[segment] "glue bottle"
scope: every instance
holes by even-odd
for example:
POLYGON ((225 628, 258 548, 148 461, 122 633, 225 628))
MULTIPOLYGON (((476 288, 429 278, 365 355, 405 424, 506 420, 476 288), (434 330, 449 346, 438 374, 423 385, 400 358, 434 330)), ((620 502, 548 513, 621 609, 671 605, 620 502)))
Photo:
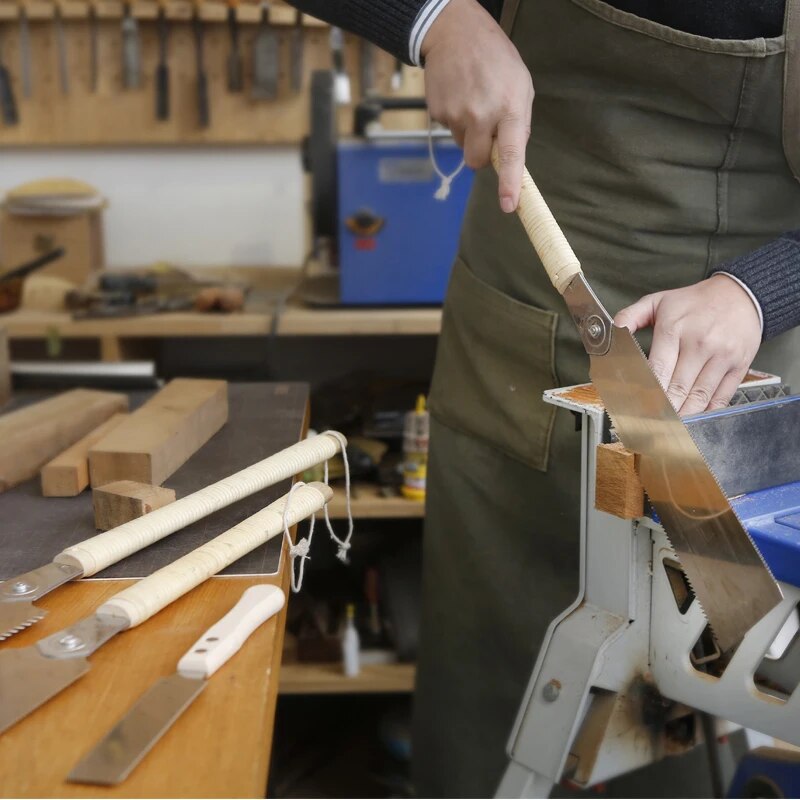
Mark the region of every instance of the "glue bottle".
POLYGON ((425 501, 427 464, 429 440, 429 413, 426 407, 426 399, 424 395, 419 395, 417 401, 415 410, 407 413, 405 417, 404 431, 403 462, 403 477, 402 494, 409 499, 420 501, 425 501))
POLYGON ((354 677, 358 675, 360 671, 360 639, 354 623, 355 612, 355 608, 353 604, 348 604, 346 610, 346 625, 342 637, 342 654, 344 674, 349 677, 354 677))

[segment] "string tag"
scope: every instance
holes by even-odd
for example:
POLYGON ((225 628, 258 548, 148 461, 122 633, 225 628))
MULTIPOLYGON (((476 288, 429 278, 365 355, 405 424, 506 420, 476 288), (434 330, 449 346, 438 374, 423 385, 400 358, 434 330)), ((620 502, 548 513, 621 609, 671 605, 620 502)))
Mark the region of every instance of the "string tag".
POLYGON ((442 172, 437 162, 434 150, 433 139, 433 121, 428 113, 428 145, 429 157, 434 171, 440 180, 440 184, 434 194, 434 198, 439 201, 445 201, 449 198, 451 191, 451 186, 456 177, 461 173, 465 166, 465 162, 463 156, 457 168, 452 173, 448 175, 442 172))

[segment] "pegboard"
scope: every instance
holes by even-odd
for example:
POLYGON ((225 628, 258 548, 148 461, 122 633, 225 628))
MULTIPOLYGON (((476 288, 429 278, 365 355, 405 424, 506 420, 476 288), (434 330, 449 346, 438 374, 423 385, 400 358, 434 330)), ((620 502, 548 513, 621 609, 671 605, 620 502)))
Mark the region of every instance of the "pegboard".
MULTIPOLYGON (((228 91, 226 65, 230 44, 226 3, 166 0, 163 7, 169 22, 168 50, 170 113, 168 120, 157 120, 155 78, 159 47, 157 19, 160 4, 155 0, 136 0, 129 4, 131 15, 137 18, 141 52, 141 88, 123 89, 122 19, 125 8, 120 0, 81 0, 58 0, 67 68, 68 92, 64 93, 60 77, 56 6, 52 0, 0 0, 0 53, 10 76, 19 116, 17 125, 0 124, 0 146, 27 145, 82 146, 176 144, 287 144, 299 142, 308 132, 310 72, 331 67, 330 29, 318 20, 303 16, 302 90, 294 92, 290 85, 290 41, 297 12, 288 5, 276 2, 269 3, 269 21, 277 32, 280 51, 279 91, 275 100, 256 100, 251 97, 254 41, 258 32, 262 8, 254 2, 235 5, 244 64, 244 89, 240 94, 228 91), (196 12, 203 21, 203 60, 208 82, 210 124, 205 128, 199 125, 195 41, 192 21, 196 12), (31 95, 24 96, 22 80, 20 7, 25 9, 30 46, 31 95), (96 26, 98 71, 95 90, 90 86, 92 26, 96 26)), ((422 70, 404 67, 402 87, 394 93, 390 87, 396 64, 394 57, 373 47, 374 89, 380 94, 423 95, 422 70)), ((354 103, 362 97, 359 79, 363 43, 358 38, 345 35, 345 67, 350 77, 354 103)), ((410 113, 391 117, 393 127, 418 127, 426 121, 424 115, 410 113)), ((352 124, 352 106, 342 106, 339 120, 342 133, 348 133, 352 124)))

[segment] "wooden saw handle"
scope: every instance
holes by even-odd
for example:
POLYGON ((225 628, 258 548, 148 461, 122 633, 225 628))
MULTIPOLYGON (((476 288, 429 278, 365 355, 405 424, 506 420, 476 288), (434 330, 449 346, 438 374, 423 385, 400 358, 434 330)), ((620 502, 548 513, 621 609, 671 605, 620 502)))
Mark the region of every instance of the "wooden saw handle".
MULTIPOLYGON (((527 168, 524 168, 519 204, 517 212, 530 241, 533 245, 553 285, 562 295, 574 276, 582 272, 580 263, 546 203, 527 168)), ((492 149, 492 163, 499 173, 499 155, 497 145, 495 142, 492 149)))
MULTIPOLYGON (((284 532, 284 513, 289 493, 214 539, 118 593, 97 609, 97 613, 122 618, 132 627, 139 625, 172 602, 268 540, 284 532)), ((324 483, 312 483, 298 488, 292 493, 286 522, 291 526, 321 510, 334 494, 331 488, 324 483)))
POLYGON ((55 563, 64 563, 81 568, 84 577, 90 576, 206 516, 258 491, 299 474, 308 469, 329 459, 341 450, 340 434, 324 433, 298 443, 228 477, 141 517, 67 548, 54 558, 55 563))

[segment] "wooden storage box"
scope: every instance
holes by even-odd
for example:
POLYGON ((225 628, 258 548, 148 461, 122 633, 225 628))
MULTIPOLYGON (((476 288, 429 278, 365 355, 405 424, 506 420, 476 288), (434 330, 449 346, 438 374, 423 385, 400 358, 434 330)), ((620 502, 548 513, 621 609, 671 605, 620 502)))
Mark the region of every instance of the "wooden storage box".
POLYGON ((41 270, 39 274, 58 276, 79 285, 83 284, 92 272, 102 269, 104 265, 104 254, 101 209, 83 211, 71 215, 21 214, 2 207, 0 211, 0 264, 4 271, 14 268, 61 245, 66 251, 64 256, 41 270))

